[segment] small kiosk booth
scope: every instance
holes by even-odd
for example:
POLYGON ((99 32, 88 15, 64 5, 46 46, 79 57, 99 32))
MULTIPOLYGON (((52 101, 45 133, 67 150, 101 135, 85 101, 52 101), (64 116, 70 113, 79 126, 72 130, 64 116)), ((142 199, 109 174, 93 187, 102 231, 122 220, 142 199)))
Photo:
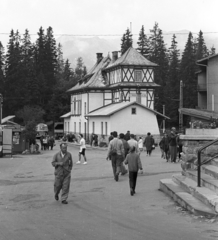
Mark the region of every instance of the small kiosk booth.
POLYGON ((17 153, 21 153, 25 150, 29 148, 25 137, 22 133, 24 129, 24 127, 23 127, 18 124, 11 121, 10 120, 16 116, 9 116, 7 117, 2 119, 2 123, 0 131, 0 145, 2 140, 2 156, 5 155, 12 155, 17 153))

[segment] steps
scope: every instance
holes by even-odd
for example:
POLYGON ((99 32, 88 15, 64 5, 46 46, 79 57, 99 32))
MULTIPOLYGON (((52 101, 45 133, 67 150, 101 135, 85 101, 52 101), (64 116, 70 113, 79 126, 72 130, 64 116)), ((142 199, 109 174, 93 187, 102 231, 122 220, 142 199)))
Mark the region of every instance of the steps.
POLYGON ((203 165, 201 175, 201 187, 197 187, 197 171, 190 170, 190 171, 183 172, 180 174, 173 175, 171 179, 164 179, 160 180, 160 190, 161 190, 170 196, 178 203, 185 208, 191 212, 196 215, 202 215, 209 218, 218 217, 218 160, 216 159, 212 161, 211 160, 211 164, 203 165))

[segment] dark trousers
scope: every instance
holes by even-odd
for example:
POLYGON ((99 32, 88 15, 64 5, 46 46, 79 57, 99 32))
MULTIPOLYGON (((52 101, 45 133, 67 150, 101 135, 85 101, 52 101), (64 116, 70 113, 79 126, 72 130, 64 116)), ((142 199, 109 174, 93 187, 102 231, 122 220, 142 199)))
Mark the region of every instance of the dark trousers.
POLYGON ((135 191, 137 179, 138 172, 129 171, 129 181, 130 189, 135 191))
POLYGON ((61 197, 61 201, 66 200, 68 197, 70 187, 71 175, 69 172, 68 174, 62 175, 61 176, 57 175, 55 176, 54 189, 55 197, 56 195, 57 197, 62 189, 61 197))
POLYGON ((112 170, 113 168, 114 179, 120 172, 121 168, 121 164, 123 160, 123 157, 120 155, 114 155, 116 156, 111 156, 112 170))
POLYGON ((169 146, 170 152, 171 162, 176 162, 177 154, 177 146, 169 146))
POLYGON ((152 150, 147 150, 147 154, 150 155, 151 155, 152 150))

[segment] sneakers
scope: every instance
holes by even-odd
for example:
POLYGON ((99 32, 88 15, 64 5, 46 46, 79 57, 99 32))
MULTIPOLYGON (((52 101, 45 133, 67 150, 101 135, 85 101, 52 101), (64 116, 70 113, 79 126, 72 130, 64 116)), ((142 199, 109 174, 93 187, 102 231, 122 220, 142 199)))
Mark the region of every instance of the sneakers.
POLYGON ((78 161, 77 160, 76 164, 80 164, 82 162, 78 161))
POLYGON ((83 165, 87 164, 86 160, 83 164, 85 164, 83 165))
POLYGON ((68 203, 65 199, 64 201, 63 199, 62 204, 68 204, 68 203))

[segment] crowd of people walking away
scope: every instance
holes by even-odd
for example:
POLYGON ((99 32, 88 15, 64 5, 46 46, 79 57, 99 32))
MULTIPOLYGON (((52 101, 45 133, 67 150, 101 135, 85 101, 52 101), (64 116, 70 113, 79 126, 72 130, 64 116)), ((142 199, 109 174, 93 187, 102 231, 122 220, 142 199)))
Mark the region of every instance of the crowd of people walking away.
POLYGON ((180 161, 182 149, 182 143, 179 137, 179 134, 176 133, 176 128, 174 127, 172 127, 170 133, 171 134, 164 133, 164 135, 159 144, 161 151, 161 157, 164 158, 168 162, 176 163, 177 157, 178 157, 180 161))
POLYGON ((41 150, 53 150, 53 148, 55 144, 55 140, 53 136, 45 135, 46 136, 41 136, 40 138, 41 150))
MULTIPOLYGON (((128 167, 129 173, 129 178, 130 194, 132 197, 135 193, 136 184, 138 172, 140 169, 142 172, 142 166, 141 162, 140 157, 139 143, 135 140, 135 136, 128 131, 125 135, 122 133, 119 134, 119 139, 118 137, 118 133, 115 131, 110 133, 109 141, 108 150, 106 159, 111 161, 112 168, 115 181, 119 181, 119 174, 124 175, 128 172, 125 167, 123 163, 124 163, 129 166, 128 167)), ((141 140, 140 143, 141 145, 141 140)), ((143 145, 142 147, 143 150, 143 145)), ((143 144, 143 140, 142 143, 143 144)))

